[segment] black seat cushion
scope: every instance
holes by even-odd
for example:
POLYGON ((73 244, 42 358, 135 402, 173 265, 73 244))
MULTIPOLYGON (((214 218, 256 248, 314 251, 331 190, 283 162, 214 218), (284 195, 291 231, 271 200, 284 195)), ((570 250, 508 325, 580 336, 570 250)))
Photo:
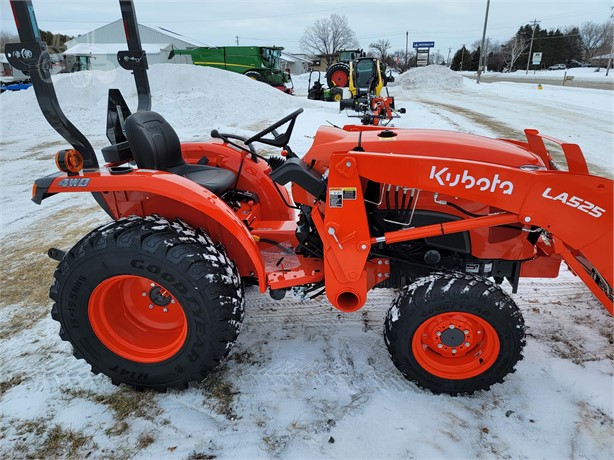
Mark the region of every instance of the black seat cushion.
POLYGON ((236 176, 233 172, 226 169, 204 165, 194 165, 186 164, 168 169, 169 172, 185 177, 208 189, 216 195, 221 196, 231 188, 236 180, 236 176))
POLYGON ((159 113, 148 111, 140 111, 131 115, 126 122, 126 135, 135 160, 138 167, 142 169, 152 169, 170 172, 188 178, 218 195, 222 195, 232 186, 236 179, 235 173, 225 169, 203 165, 194 165, 186 163, 181 154, 181 146, 178 136, 170 124, 159 113))

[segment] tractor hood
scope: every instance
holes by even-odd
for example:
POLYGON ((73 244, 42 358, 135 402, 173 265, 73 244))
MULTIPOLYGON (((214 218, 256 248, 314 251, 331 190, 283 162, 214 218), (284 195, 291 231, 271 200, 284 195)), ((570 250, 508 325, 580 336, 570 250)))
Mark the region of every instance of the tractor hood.
POLYGON ((315 159, 315 169, 322 173, 328 168, 330 156, 334 153, 363 149, 368 152, 389 153, 404 155, 427 155, 432 157, 453 158, 513 167, 527 166, 544 167, 542 160, 538 156, 519 145, 502 139, 493 139, 471 134, 440 130, 418 129, 406 129, 400 130, 381 128, 354 126, 347 126, 342 129, 325 126, 318 129, 312 146, 303 159, 309 164, 315 159))

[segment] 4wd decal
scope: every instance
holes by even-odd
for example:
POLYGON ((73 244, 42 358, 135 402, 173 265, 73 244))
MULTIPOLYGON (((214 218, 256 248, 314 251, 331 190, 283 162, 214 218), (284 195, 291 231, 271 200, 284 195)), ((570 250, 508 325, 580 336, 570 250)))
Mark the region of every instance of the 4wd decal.
POLYGON ((565 192, 560 193, 557 195, 551 194, 553 190, 549 187, 542 193, 542 197, 555 201, 559 201, 566 205, 588 214, 593 217, 599 218, 605 213, 605 209, 597 206, 590 202, 574 195, 573 194, 570 198, 569 193, 565 192))
POLYGON ((67 178, 62 180, 57 184, 57 185, 64 188, 71 187, 87 187, 89 183, 90 179, 88 178, 67 178))
POLYGON ((454 174, 450 173, 447 167, 437 170, 437 166, 433 166, 430 173, 429 179, 435 179, 440 185, 445 186, 454 187, 460 184, 464 185, 464 189, 470 189, 476 187, 481 191, 488 191, 493 193, 498 189, 503 190, 503 194, 512 195, 514 187, 513 182, 507 181, 501 181, 499 174, 495 174, 491 179, 484 177, 480 178, 476 178, 469 174, 469 170, 464 170, 462 175, 458 173, 454 174))

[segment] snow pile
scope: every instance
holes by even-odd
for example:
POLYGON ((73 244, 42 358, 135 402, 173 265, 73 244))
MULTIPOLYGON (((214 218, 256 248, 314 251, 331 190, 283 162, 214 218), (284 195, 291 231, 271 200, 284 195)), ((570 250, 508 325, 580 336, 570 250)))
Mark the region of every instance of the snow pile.
POLYGON ((463 77, 457 73, 444 66, 436 65, 429 65, 431 66, 413 68, 401 74, 390 86, 400 86, 404 89, 411 90, 413 89, 428 90, 454 89, 459 88, 463 85, 463 77))
MULTIPOLYGON (((214 128, 237 126, 237 112, 249 113, 253 120, 276 120, 279 110, 288 113, 296 109, 296 99, 268 85, 249 79, 242 75, 218 69, 182 64, 153 64, 148 72, 152 96, 152 110, 163 114, 180 135, 199 133, 200 137, 214 128)), ((132 74, 122 69, 110 71, 89 71, 54 76, 53 80, 60 105, 68 117, 88 137, 103 134, 106 121, 107 93, 108 88, 119 88, 132 111, 136 111, 137 101, 137 92, 132 74)), ((2 104, 11 108, 10 114, 2 114, 3 138, 22 138, 39 129, 46 133, 53 132, 40 113, 33 89, 22 92, 2 94, 2 104), (29 123, 22 123, 25 118, 29 123)))

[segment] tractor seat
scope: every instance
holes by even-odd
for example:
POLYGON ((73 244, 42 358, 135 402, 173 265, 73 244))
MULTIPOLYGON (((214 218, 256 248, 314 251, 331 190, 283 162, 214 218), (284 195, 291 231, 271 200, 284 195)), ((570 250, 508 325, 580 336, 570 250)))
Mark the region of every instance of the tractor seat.
POLYGON ((169 123, 158 113, 150 111, 139 111, 129 116, 126 122, 126 136, 138 168, 165 171, 182 176, 206 188, 216 195, 221 196, 231 188, 236 179, 236 175, 231 171, 221 168, 204 165, 187 164, 182 156, 180 142, 176 133, 169 123))

